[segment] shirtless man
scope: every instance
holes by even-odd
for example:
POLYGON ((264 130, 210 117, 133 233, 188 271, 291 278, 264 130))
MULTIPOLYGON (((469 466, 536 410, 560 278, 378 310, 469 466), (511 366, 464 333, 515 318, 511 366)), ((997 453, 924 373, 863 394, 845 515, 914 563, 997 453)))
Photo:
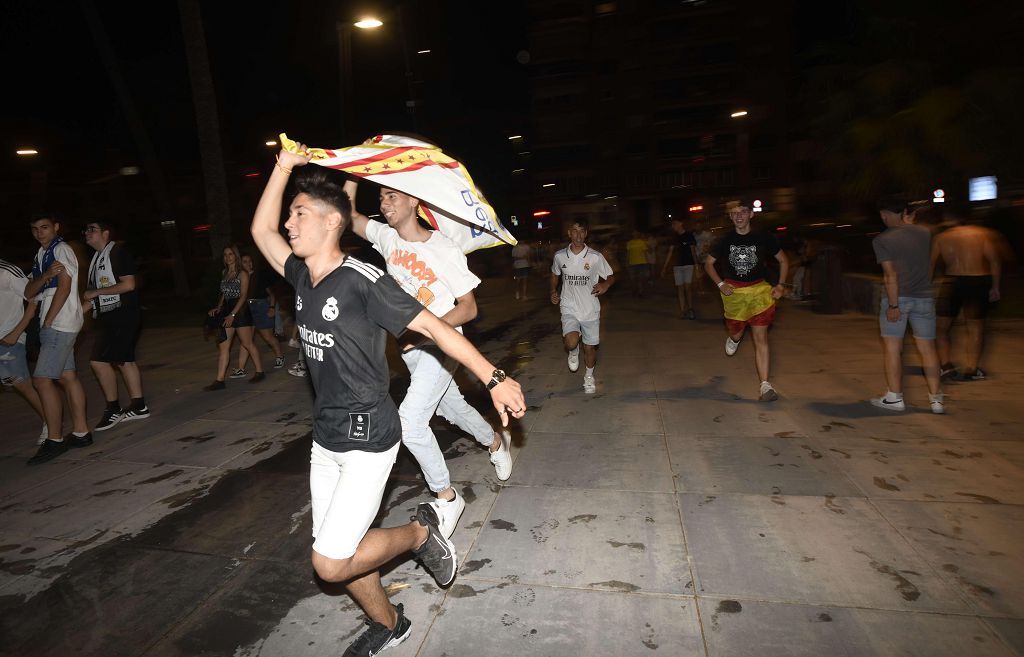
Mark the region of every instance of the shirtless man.
POLYGON ((949 296, 946 303, 940 305, 937 315, 937 347, 941 365, 941 377, 951 376, 959 381, 983 380, 986 375, 978 366, 983 343, 984 323, 990 303, 1000 300, 1001 263, 998 252, 998 234, 988 228, 967 222, 963 214, 955 216, 958 225, 934 237, 931 257, 933 278, 938 261, 942 261, 945 273, 951 280, 948 284, 949 296), (953 323, 962 310, 965 322, 966 334, 963 365, 958 371, 952 363, 950 331, 953 323))

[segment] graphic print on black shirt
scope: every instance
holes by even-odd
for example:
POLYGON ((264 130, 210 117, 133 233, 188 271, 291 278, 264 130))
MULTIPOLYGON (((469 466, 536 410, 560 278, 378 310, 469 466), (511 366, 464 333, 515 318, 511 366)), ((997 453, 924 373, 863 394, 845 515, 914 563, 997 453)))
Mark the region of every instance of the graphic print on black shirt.
POLYGON ((313 440, 328 450, 339 452, 354 450, 381 452, 391 448, 401 439, 401 425, 396 407, 389 394, 390 375, 385 355, 386 334, 400 335, 423 308, 417 300, 404 292, 393 279, 374 267, 349 256, 313 288, 308 269, 303 261, 291 254, 285 264, 285 276, 296 290, 296 322, 310 377, 315 391, 313 440))
POLYGON ((767 278, 766 262, 769 258, 774 258, 781 248, 775 234, 752 230, 749 234, 741 235, 732 231, 721 238, 712 251, 712 255, 715 259, 715 264, 723 278, 743 282, 753 282, 767 278))

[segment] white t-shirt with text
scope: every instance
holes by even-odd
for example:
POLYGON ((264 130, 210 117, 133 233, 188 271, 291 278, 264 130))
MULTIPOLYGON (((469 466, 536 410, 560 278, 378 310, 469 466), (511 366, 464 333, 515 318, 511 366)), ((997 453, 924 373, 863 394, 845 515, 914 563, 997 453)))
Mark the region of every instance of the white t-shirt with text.
POLYGON ((429 239, 423 242, 412 242, 402 239, 394 228, 372 220, 367 223, 366 236, 373 246, 385 259, 387 272, 397 281, 401 288, 415 298, 438 317, 442 317, 455 307, 456 299, 474 290, 480 283, 480 279, 469 270, 465 254, 452 240, 437 231, 433 231, 429 239))
MULTIPOLYGON (((54 250, 54 258, 64 266, 65 271, 59 276, 71 276, 71 290, 65 302, 51 324, 51 328, 62 332, 76 333, 81 330, 83 323, 83 312, 81 307, 78 280, 78 261, 73 249, 65 242, 61 242, 54 250)), ((42 290, 37 298, 41 303, 38 317, 41 325, 45 320, 57 288, 48 288, 42 290)), ((36 261, 41 263, 46 249, 41 247, 36 256, 36 261)))
POLYGON ((572 316, 580 321, 591 321, 600 317, 600 302, 598 297, 593 294, 593 288, 600 279, 606 279, 613 274, 611 267, 600 252, 585 246, 579 254, 574 254, 569 246, 558 251, 554 255, 551 272, 562 277, 562 290, 560 296, 560 314, 572 316))

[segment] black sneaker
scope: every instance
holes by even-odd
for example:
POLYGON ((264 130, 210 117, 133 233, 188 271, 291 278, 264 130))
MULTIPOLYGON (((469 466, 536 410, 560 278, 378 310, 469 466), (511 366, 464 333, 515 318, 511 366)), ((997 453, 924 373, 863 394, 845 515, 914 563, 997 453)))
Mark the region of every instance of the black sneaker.
POLYGON ((439 527, 439 519, 433 507, 428 503, 420 503, 417 508, 417 514, 410 520, 415 520, 428 529, 428 536, 423 545, 413 551, 414 555, 419 559, 426 569, 430 571, 440 586, 446 586, 452 582, 455 576, 457 564, 456 550, 450 540, 445 538, 439 527))
POLYGON ((203 388, 203 390, 207 391, 211 391, 224 390, 226 386, 224 381, 216 380, 203 388))
POLYGON ((113 427, 124 419, 125 419, 125 410, 120 407, 115 410, 106 409, 100 421, 94 428, 94 431, 101 432, 113 427))
POLYGON ((92 433, 87 432, 85 436, 76 436, 72 433, 67 434, 64 438, 64 444, 71 448, 87 447, 93 444, 92 433))
POLYGON ((955 376, 957 373, 956 367, 951 363, 945 363, 940 366, 940 379, 947 379, 955 376))
POLYGON ((249 381, 249 383, 257 383, 263 381, 266 377, 264 372, 257 372, 249 381))
POLYGON ((70 449, 65 440, 64 442, 48 439, 42 443, 35 455, 27 461, 27 465, 37 465, 48 461, 59 456, 70 449))
POLYGON ((150 416, 150 412, 148 406, 144 405, 140 408, 133 407, 123 412, 121 420, 123 422, 148 418, 150 416))
POLYGON ((976 368, 973 372, 958 372, 952 376, 953 380, 960 382, 986 380, 986 374, 980 368, 976 368))
POLYGON ((411 634, 411 623, 404 615, 403 604, 398 604, 396 608, 398 618, 394 629, 390 629, 367 618, 364 622, 368 627, 344 653, 342 657, 371 657, 378 654, 388 648, 396 646, 403 642, 411 634))

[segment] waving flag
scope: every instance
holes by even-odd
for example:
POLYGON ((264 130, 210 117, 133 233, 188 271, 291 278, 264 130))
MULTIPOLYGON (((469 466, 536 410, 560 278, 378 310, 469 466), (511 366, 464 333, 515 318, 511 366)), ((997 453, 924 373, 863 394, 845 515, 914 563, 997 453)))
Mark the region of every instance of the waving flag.
MULTIPOLYGON (((314 164, 339 170, 421 199, 419 213, 432 227, 451 239, 466 253, 503 244, 514 245, 518 242, 501 224, 494 210, 477 188, 465 167, 433 145, 413 138, 394 135, 379 135, 358 146, 335 149, 308 149, 314 164)), ((283 148, 291 152, 297 152, 297 144, 282 133, 279 138, 283 148)))

